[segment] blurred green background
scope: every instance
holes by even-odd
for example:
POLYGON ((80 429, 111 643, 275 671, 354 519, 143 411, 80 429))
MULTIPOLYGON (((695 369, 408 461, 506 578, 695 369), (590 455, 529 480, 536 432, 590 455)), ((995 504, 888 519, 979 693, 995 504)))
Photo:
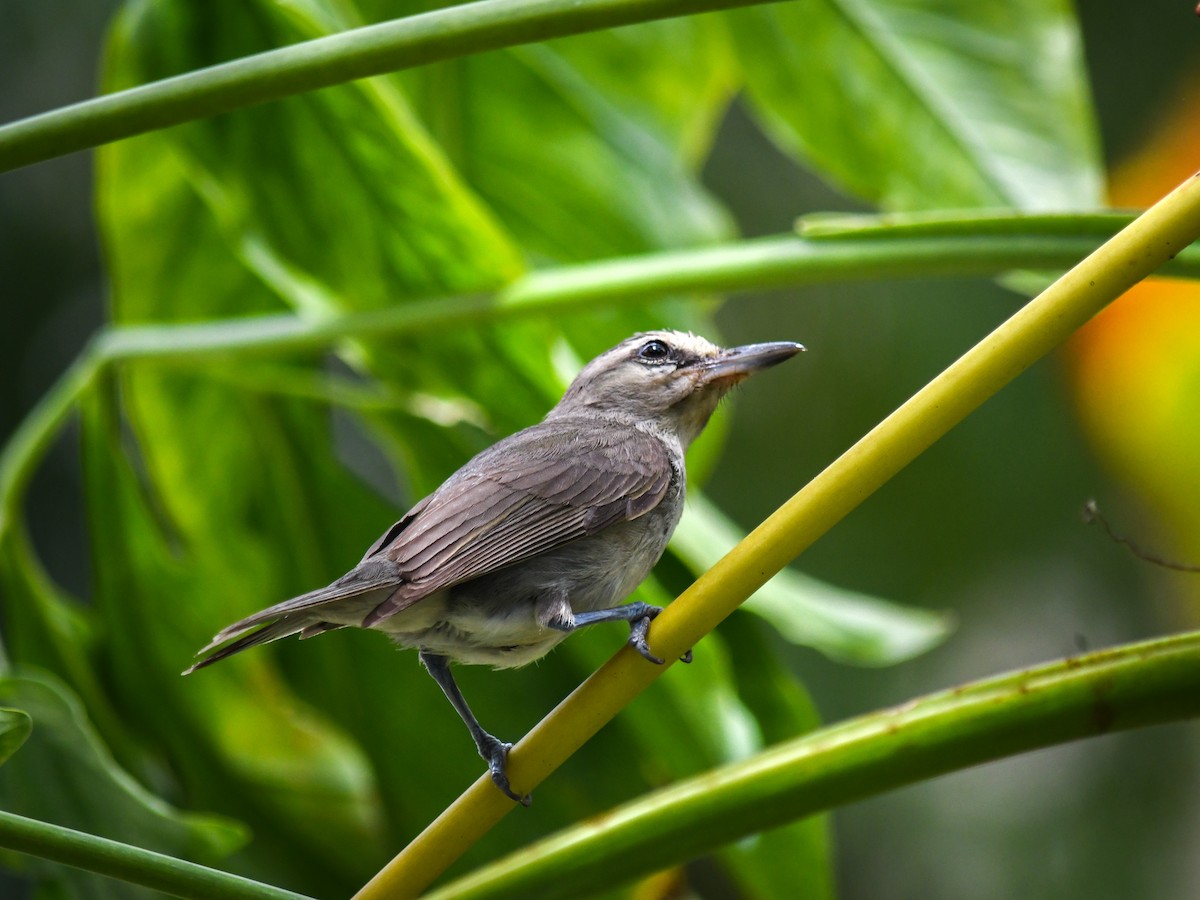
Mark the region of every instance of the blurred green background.
MULTIPOLYGON (((1197 624, 1197 576, 1176 575, 1144 564, 1081 523, 1079 511, 1089 497, 1146 545, 1196 559, 1198 546, 1136 489, 1139 481, 1106 458, 1080 424, 1070 382, 1071 359, 1062 355, 1035 367, 932 449, 803 556, 798 568, 832 584, 930 610, 952 612, 958 627, 944 645, 917 659, 887 668, 850 667, 768 636, 800 678, 827 722, 975 677, 1197 624)), ((980 768, 838 810, 833 819, 837 884, 841 897, 1193 897, 1200 893, 1200 727, 1190 724, 1109 737, 980 768)), ((709 497, 743 527, 750 527, 1017 306, 1021 298, 984 279, 819 286, 730 299, 715 314, 719 337, 729 343, 782 339, 804 341, 810 353, 738 393, 719 463, 706 486, 709 497)), ((90 153, 0 175, 0 281, 5 325, 0 331, 0 435, 7 436, 104 319, 106 283, 97 242, 90 153)), ((1187 4, 1159 1, 1143 4, 1091 3, 1078 10, 1106 163, 1111 170, 1143 148, 1164 122, 1200 67, 1200 27, 1187 4)), ((117 3, 7 0, 0 9, 0 120, 6 122, 94 94, 105 28, 117 3)), ((769 142, 739 102, 722 122, 702 179, 747 236, 786 232, 797 216, 816 211, 869 209, 803 169, 769 142)), ((78 597, 94 594, 75 434, 43 464, 26 505, 33 542, 52 578, 78 597)), ((482 720, 511 739, 538 719, 557 698, 550 689, 517 711, 486 695, 477 702, 482 720)), ((466 736, 447 763, 446 802, 476 769, 466 736)), ((531 689, 530 673, 492 675, 474 670, 461 679, 470 698, 483 695, 490 678, 531 689)), ((287 649, 283 668, 299 684, 318 680, 302 653, 287 649)), ((404 701, 406 718, 435 708, 442 698, 427 691, 404 701)), ((738 891, 719 877, 705 888, 713 897, 738 891)), ((386 505, 379 504, 380 520, 364 524, 364 534, 386 526, 386 505)), ((410 748, 414 778, 423 779, 420 751, 410 748)), ((156 615, 188 617, 165 599, 156 615)), ((0 887, 20 895, 29 883, 18 879, 0 887)), ((391 655, 390 664, 408 671, 416 661, 391 655)), ((406 739, 397 726, 381 741, 406 739)), ((1195 482, 1179 486, 1185 496, 1196 496, 1195 482)), ((549 803, 553 780, 538 795, 549 803)))

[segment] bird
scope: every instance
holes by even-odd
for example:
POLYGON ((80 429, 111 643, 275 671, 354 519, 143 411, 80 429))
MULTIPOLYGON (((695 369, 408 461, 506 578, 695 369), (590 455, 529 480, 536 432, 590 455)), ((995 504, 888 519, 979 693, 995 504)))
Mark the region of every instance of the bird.
POLYGON ((794 342, 759 343, 725 349, 693 333, 662 330, 637 333, 588 362, 542 421, 501 440, 476 455, 387 530, 348 573, 328 585, 264 609, 220 630, 184 676, 249 648, 296 634, 303 639, 350 626, 384 632, 401 646, 418 650, 419 658, 466 725, 495 785, 513 800, 528 806, 530 797, 514 792, 505 771, 510 744, 485 731, 472 712, 451 673, 451 662, 509 668, 535 662, 577 628, 610 620, 630 623, 629 644, 652 664, 663 664, 647 643, 650 624, 662 609, 642 602, 623 603, 658 562, 683 512, 686 486, 685 453, 730 389, 753 373, 787 360, 805 348, 794 342))

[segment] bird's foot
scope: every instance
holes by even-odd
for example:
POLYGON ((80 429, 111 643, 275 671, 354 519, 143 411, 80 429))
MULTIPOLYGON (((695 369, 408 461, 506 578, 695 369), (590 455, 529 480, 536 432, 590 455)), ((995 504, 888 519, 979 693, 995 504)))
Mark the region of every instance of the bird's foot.
POLYGON ((630 621, 631 633, 627 643, 647 660, 657 665, 662 665, 664 660, 654 655, 649 648, 647 637, 651 620, 657 616, 661 609, 656 607, 647 607, 648 613, 640 618, 630 621))
MULTIPOLYGON (((647 639, 650 623, 661 612, 661 608, 646 605, 646 615, 630 622, 631 632, 628 642, 639 654, 649 661, 657 665, 662 665, 664 660, 654 655, 650 650, 647 639)), ((679 660, 684 663, 691 663, 693 658, 692 650, 688 649, 679 660)))
POLYGON ((487 762, 489 772, 493 781, 502 792, 516 802, 526 807, 531 806, 531 795, 519 795, 512 790, 506 772, 507 756, 513 745, 500 740, 489 734, 485 733, 478 744, 479 754, 487 762))

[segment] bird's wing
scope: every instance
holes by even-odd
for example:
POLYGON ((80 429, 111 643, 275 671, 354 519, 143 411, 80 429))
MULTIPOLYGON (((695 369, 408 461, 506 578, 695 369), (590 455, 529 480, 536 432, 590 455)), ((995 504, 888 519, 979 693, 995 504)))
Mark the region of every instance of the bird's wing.
POLYGON ((430 496, 419 514, 397 525, 393 539, 380 545, 364 562, 384 557, 396 564, 403 585, 363 623, 373 624, 440 590, 521 561, 621 522, 635 519, 659 505, 675 474, 668 449, 660 439, 633 428, 573 421, 551 421, 520 432, 479 455, 430 496))
POLYGON ((557 421, 528 428, 482 452, 385 532, 354 569, 330 585, 275 605, 224 628, 200 654, 211 654, 187 671, 198 669, 254 645, 296 633, 320 621, 320 608, 386 589, 392 592, 362 622, 366 628, 434 593, 649 512, 663 499, 675 474, 667 448, 659 439, 631 428, 557 421), (240 639, 222 649, 215 649, 236 637, 240 639))

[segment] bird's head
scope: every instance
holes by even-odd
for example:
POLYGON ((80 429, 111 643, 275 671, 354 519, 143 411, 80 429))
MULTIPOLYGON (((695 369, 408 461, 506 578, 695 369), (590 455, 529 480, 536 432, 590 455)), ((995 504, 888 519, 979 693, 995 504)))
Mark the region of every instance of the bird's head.
POLYGON ((574 380, 550 416, 575 415, 592 411, 614 417, 651 422, 676 434, 685 448, 702 430, 723 396, 735 385, 759 370, 780 363, 804 349, 800 344, 789 342, 763 343, 724 349, 697 335, 665 330, 638 333, 590 361, 574 380))

